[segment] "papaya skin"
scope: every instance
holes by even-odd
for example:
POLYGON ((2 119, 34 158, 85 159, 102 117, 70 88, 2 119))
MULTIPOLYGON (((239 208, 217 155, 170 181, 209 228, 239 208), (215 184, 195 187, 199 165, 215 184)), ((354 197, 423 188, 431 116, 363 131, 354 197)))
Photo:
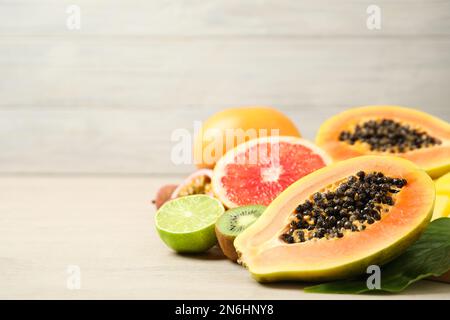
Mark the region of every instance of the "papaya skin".
POLYGON ((254 279, 259 282, 275 282, 287 280, 299 280, 304 281, 319 282, 344 279, 350 278, 356 275, 362 274, 366 272, 368 266, 373 265, 383 265, 395 259, 413 243, 418 239, 428 224, 427 222, 420 226, 419 233, 403 238, 391 247, 385 249, 386 250, 357 261, 340 266, 331 270, 327 269, 320 270, 297 272, 299 271, 292 271, 265 273, 258 273, 258 269, 254 272, 250 271, 254 279))
POLYGON ((239 256, 238 262, 247 267, 254 278, 261 282, 269 282, 287 280, 314 281, 325 281, 348 278, 365 273, 369 265, 382 265, 397 257, 420 236, 430 221, 433 211, 435 195, 434 183, 425 172, 409 161, 397 157, 379 156, 363 156, 339 162, 318 170, 297 181, 280 194, 269 206, 258 220, 236 238, 234 244, 239 256), (288 244, 279 239, 289 221, 289 217, 298 204, 315 192, 349 174, 358 170, 373 171, 379 170, 387 175, 405 177, 408 181, 407 187, 398 194, 396 203, 384 218, 360 232, 350 232, 340 239, 322 239, 312 242, 288 244))
POLYGON ((435 181, 436 191, 436 202, 433 214, 432 220, 434 220, 443 217, 448 217, 450 214, 450 174, 449 172, 435 181))
POLYGON ((325 121, 320 127, 315 140, 317 145, 325 150, 332 157, 334 161, 338 161, 358 156, 367 155, 393 155, 407 159, 415 163, 429 174, 433 179, 437 178, 450 171, 450 124, 447 122, 424 112, 409 108, 397 106, 383 105, 378 106, 370 106, 354 108, 348 110, 334 116, 325 121), (402 153, 392 154, 388 152, 372 151, 364 144, 358 143, 352 146, 344 142, 339 141, 338 137, 341 131, 350 129, 360 121, 383 118, 390 119, 406 123, 412 125, 416 125, 432 136, 441 140, 442 144, 433 146, 429 148, 418 149, 402 153))
POLYGON ((443 217, 447 217, 450 213, 450 197, 447 195, 437 194, 436 196, 436 200, 434 209, 432 219, 433 220, 443 217))
POLYGON ((436 193, 445 195, 444 194, 450 197, 450 173, 447 174, 441 177, 435 181, 436 187, 436 193))
POLYGON ((429 169, 425 168, 426 171, 433 179, 438 178, 450 172, 450 164, 446 165, 444 165, 434 168, 430 167, 428 168, 429 169))

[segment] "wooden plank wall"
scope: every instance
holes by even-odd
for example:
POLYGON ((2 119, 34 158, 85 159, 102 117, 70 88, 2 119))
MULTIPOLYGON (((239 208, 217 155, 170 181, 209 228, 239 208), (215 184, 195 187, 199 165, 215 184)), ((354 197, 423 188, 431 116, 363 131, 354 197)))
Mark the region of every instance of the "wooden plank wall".
POLYGON ((177 128, 193 129, 193 123, 224 107, 254 104, 275 106, 293 118, 306 138, 313 139, 319 124, 329 116, 349 107, 370 104, 400 104, 422 109, 450 121, 450 1, 426 0, 391 0, 375 1, 353 0, 330 1, 320 0, 252 0, 168 1, 129 0, 125 1, 0 0, 0 173, 105 174, 175 174, 190 171, 191 166, 176 166, 170 162, 171 134, 177 128), (79 5, 81 12, 81 30, 71 31, 66 28, 66 7, 71 4, 79 5), (382 30, 368 30, 366 26, 367 6, 377 4, 382 12, 382 30))

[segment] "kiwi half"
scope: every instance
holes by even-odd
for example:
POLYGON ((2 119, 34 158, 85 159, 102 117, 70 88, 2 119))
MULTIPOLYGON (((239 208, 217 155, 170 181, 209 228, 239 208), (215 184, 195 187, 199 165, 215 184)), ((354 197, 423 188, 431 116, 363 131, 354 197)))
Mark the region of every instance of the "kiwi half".
POLYGON ((256 221, 266 208, 265 206, 259 205, 248 205, 227 210, 225 213, 220 216, 215 225, 215 230, 219 245, 226 257, 233 261, 236 261, 238 257, 233 243, 236 236, 256 221))

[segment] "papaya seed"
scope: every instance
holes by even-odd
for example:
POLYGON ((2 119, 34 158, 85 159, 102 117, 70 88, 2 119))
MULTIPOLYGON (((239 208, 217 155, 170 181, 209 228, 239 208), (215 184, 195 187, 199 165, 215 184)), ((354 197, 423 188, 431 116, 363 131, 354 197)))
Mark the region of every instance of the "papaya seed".
POLYGON ((367 226, 381 220, 383 215, 388 213, 390 208, 395 204, 395 196, 407 183, 406 179, 386 177, 382 172, 369 172, 360 171, 355 174, 344 179, 336 185, 330 186, 321 192, 316 192, 308 199, 298 205, 294 211, 288 230, 280 238, 287 243, 295 243, 324 238, 328 239, 344 237, 349 232, 359 232, 365 230, 367 226))
MULTIPOLYGON (((417 128, 412 128, 408 125, 389 119, 383 119, 379 120, 370 120, 360 124, 356 125, 353 131, 342 131, 339 136, 339 141, 345 142, 351 145, 360 142, 368 145, 371 151, 377 151, 395 153, 403 153, 417 149, 424 148, 428 148, 433 146, 442 144, 442 141, 429 135, 424 131, 417 128)), ((360 179, 362 178, 358 175, 360 179)))

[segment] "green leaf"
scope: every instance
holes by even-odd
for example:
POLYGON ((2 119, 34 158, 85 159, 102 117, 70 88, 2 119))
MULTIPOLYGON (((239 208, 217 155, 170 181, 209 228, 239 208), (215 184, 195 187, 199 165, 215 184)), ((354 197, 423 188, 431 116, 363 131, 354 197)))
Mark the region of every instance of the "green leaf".
POLYGON ((351 280, 343 280, 321 284, 304 288, 305 292, 324 293, 359 293, 379 291, 384 291, 393 293, 402 291, 411 284, 421 279, 431 276, 439 276, 450 270, 450 218, 440 218, 430 223, 421 238, 412 245, 399 257, 381 268, 381 290, 373 290, 368 288, 366 282, 367 278, 363 277, 351 280))

